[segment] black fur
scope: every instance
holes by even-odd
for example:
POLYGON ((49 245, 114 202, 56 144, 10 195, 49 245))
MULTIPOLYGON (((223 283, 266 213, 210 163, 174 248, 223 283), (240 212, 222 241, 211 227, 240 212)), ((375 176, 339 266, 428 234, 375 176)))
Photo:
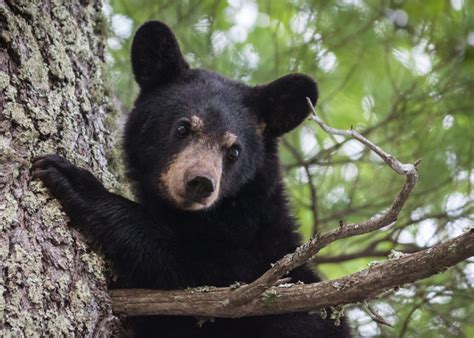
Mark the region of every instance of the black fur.
POLYGON ((150 21, 141 26, 136 33, 132 46, 131 54, 133 71, 135 75, 136 80, 141 87, 143 89, 164 83, 178 76, 184 70, 189 68, 182 55, 178 44, 174 35, 168 26, 160 22, 154 21, 150 21))
POLYGON ((315 104, 318 96, 317 86, 313 79, 307 76, 300 74, 291 74, 280 78, 266 85, 257 86, 253 91, 249 98, 250 104, 254 106, 258 114, 263 120, 267 122, 267 131, 273 136, 278 136, 291 130, 301 124, 308 114, 308 103, 306 98, 310 99, 313 105, 315 104))
MULTIPOLYGON (((284 77, 264 86, 250 87, 205 70, 189 69, 183 59, 174 36, 169 28, 158 22, 148 22, 139 29, 133 43, 132 56, 135 75, 142 88, 126 126, 124 144, 129 174, 134 183, 138 204, 109 192, 87 170, 78 168, 56 154, 35 159, 32 168, 33 177, 40 178, 61 203, 73 222, 100 247, 106 258, 111 260, 119 277, 117 287, 174 289, 206 285, 227 286, 235 282, 252 282, 270 267, 272 263, 295 249, 300 243, 295 221, 290 215, 279 170, 277 136, 296 127, 309 113, 306 96, 314 103, 318 100, 315 82, 307 76, 295 74, 284 77), (234 164, 224 160, 219 199, 211 208, 194 212, 181 210, 172 204, 156 182, 172 159, 186 146, 186 141, 176 139, 173 133, 178 119, 195 114, 204 120, 204 132, 212 138, 226 131, 236 134, 242 149, 241 156, 234 164), (266 127, 262 133, 257 132, 264 122, 266 127)), ((195 318, 161 316, 137 318, 131 321, 137 336, 181 337, 349 337, 347 325, 335 326, 333 321, 305 313, 231 319, 217 319, 198 328, 195 318)), ((302 267, 289 273, 293 281, 314 282, 318 280, 308 268, 302 267)))

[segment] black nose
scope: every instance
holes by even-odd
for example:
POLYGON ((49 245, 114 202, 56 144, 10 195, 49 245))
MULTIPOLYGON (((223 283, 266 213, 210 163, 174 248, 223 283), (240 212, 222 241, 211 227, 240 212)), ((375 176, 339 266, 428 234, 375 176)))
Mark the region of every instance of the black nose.
POLYGON ((186 191, 192 200, 199 201, 210 196, 213 192, 215 188, 214 185, 214 181, 210 177, 204 176, 195 176, 188 180, 186 184, 186 191))

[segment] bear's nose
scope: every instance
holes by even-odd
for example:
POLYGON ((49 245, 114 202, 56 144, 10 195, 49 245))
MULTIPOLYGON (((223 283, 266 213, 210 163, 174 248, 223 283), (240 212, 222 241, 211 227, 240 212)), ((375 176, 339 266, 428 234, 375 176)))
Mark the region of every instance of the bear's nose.
POLYGON ((186 191, 190 198, 194 201, 200 201, 210 196, 214 192, 215 188, 214 180, 210 177, 206 175, 198 175, 194 176, 191 176, 188 180, 186 184, 186 191))

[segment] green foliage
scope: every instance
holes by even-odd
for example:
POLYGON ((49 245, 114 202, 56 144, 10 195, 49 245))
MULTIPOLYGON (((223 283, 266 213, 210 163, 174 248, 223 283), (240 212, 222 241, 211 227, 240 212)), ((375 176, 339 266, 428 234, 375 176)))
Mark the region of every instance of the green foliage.
MULTIPOLYGON (((193 67, 203 67, 252 84, 268 81, 290 72, 304 72, 318 80, 321 95, 317 110, 326 122, 333 127, 347 129, 352 126, 402 161, 409 162, 422 158, 419 184, 395 225, 382 231, 334 243, 320 253, 320 257, 334 257, 358 252, 357 259, 343 259, 339 262, 318 265, 317 269, 327 278, 335 278, 367 267, 370 262, 386 259, 391 250, 403 251, 420 249, 461 233, 465 227, 473 225, 474 141, 474 8, 471 0, 395 0, 391 1, 361 0, 295 0, 291 1, 209 0, 180 1, 160 0, 112 0, 109 16, 113 25, 109 51, 116 94, 128 110, 138 90, 131 74, 129 56, 131 33, 146 20, 159 19, 169 24, 176 33, 187 59, 193 67)), ((309 121, 287 136, 282 144, 281 155, 295 214, 300 221, 303 237, 308 238, 317 231, 324 232, 339 226, 339 221, 354 222, 366 219, 388 207, 403 183, 402 179, 355 141, 330 137, 309 121)), ((375 304, 381 314, 394 323, 394 328, 383 326, 371 320, 364 307, 346 310, 354 329, 364 336, 431 336, 435 330, 437 336, 473 336, 474 264, 472 260, 443 273, 385 297, 375 304)))

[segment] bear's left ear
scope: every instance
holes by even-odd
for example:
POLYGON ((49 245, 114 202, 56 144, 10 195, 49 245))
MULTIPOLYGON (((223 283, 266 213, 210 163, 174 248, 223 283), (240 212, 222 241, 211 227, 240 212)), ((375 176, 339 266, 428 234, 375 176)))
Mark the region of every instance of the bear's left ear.
POLYGON ((131 55, 133 72, 136 80, 142 89, 148 88, 152 86, 168 83, 176 78, 185 70, 189 68, 189 66, 184 59, 175 36, 171 29, 166 25, 159 21, 148 21, 138 29, 132 42, 131 55))
POLYGON ((306 98, 308 97, 314 106, 318 98, 318 92, 316 83, 311 77, 301 74, 291 74, 264 85, 258 85, 252 89, 249 98, 249 104, 256 112, 264 127, 264 134, 275 137, 279 136, 297 127, 309 115, 310 109, 306 98))

